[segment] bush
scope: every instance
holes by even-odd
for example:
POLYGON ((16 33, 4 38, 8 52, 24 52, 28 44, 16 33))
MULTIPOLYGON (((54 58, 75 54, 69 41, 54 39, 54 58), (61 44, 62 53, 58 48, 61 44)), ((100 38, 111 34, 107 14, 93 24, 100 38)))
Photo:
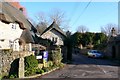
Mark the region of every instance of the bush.
POLYGON ((10 78, 17 78, 17 74, 14 74, 10 75, 9 79, 10 78))
POLYGON ((62 64, 61 62, 58 66, 58 67, 63 68, 64 66, 63 62, 62 64))
POLYGON ((41 69, 45 71, 43 72, 48 72, 49 70, 49 68, 48 67, 44 67, 41 69))
POLYGON ((48 61, 49 68, 50 67, 54 66, 53 65, 53 62, 52 61, 48 61))
POLYGON ((30 56, 25 57, 25 70, 26 70, 25 74, 26 76, 31 75, 36 73, 36 69, 38 66, 38 62, 35 57, 35 56, 32 55, 30 56))
POLYGON ((2 79, 2 76, 0 74, 0 80, 2 79))
POLYGON ((44 70, 40 69, 37 69, 36 72, 37 74, 41 74, 44 73, 44 70))
POLYGON ((32 69, 27 69, 25 72, 25 76, 27 76, 32 75, 36 73, 36 69, 34 68, 32 69))
POLYGON ((58 65, 61 63, 62 57, 61 53, 58 51, 52 51, 51 54, 51 59, 53 62, 53 64, 58 65))

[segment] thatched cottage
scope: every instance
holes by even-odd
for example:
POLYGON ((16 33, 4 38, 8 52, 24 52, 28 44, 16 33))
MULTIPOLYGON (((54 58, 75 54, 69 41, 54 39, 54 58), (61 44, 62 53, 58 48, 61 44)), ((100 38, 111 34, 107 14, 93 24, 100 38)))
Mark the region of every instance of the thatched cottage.
POLYGON ((26 50, 31 51, 32 49, 32 44, 30 43, 34 43, 34 39, 33 38, 35 34, 34 35, 35 30, 34 26, 29 22, 31 21, 27 21, 29 20, 24 16, 22 11, 14 7, 8 2, 4 2, 0 3, 0 49, 13 49, 13 51, 19 51, 23 50, 21 51, 26 50))

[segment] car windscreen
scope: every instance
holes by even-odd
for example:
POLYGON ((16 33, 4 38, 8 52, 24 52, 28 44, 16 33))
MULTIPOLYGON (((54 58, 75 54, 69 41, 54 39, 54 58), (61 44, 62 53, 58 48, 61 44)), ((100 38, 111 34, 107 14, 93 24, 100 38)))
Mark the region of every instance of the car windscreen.
POLYGON ((93 53, 101 53, 98 51, 93 51, 93 53))

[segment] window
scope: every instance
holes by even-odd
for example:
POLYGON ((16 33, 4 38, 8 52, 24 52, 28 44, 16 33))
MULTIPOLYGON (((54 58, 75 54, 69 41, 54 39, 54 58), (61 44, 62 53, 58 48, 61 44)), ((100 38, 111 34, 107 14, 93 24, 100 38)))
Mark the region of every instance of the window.
POLYGON ((3 42, 4 42, 4 39, 1 39, 0 41, 3 42))
POLYGON ((53 37, 52 40, 52 41, 56 43, 58 39, 57 37, 53 37))
POLYGON ((12 29, 16 29, 16 24, 12 24, 12 29))
POLYGON ((55 41, 56 43, 58 38, 56 36, 55 41))

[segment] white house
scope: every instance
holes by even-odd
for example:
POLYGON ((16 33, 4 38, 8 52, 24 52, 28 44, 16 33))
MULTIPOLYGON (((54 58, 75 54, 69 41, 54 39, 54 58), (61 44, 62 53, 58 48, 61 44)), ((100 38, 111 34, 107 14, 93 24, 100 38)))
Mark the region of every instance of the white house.
POLYGON ((7 24, 9 23, 5 23, 1 21, 0 22, 0 49, 8 49, 13 48, 14 51, 19 51, 19 39, 21 35, 23 30, 21 29, 20 28, 19 24, 17 23, 11 23, 7 24))
POLYGON ((26 50, 31 51, 32 49, 32 44, 30 43, 34 43, 34 41, 33 36, 31 32, 34 32, 33 28, 34 30, 33 26, 27 19, 20 10, 14 7, 10 4, 8 2, 5 2, 1 3, 0 4, 1 5, 2 4, 2 6, 0 6, 0 44, 0 49, 13 49, 13 51, 19 51, 26 50))

